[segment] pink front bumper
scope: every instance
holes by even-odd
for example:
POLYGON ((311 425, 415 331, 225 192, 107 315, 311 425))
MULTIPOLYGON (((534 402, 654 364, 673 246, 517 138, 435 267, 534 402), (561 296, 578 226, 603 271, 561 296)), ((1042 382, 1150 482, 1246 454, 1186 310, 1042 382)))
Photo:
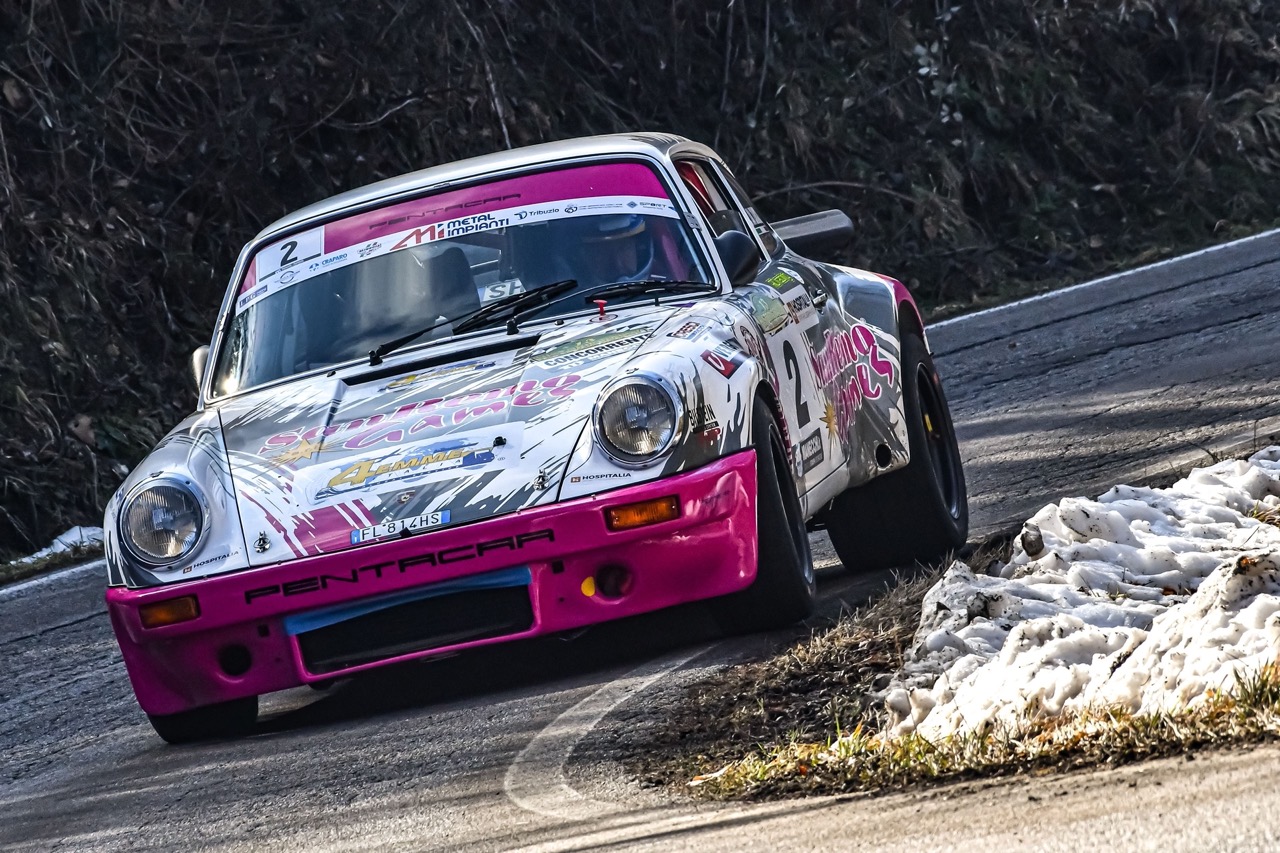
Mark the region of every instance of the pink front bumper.
POLYGON ((246 696, 258 695, 392 663, 466 648, 561 631, 726 594, 748 587, 754 579, 757 561, 755 453, 748 450, 692 472, 636 486, 501 516, 490 520, 274 566, 145 590, 107 589, 108 611, 139 703, 148 714, 168 714, 246 696), (516 568, 527 566, 533 625, 515 633, 395 655, 335 671, 309 672, 297 638, 286 631, 285 618, 328 611, 354 602, 378 604, 379 599, 410 596, 433 585, 516 568), (614 533, 605 526, 604 508, 676 494, 682 511, 677 519, 614 533), (154 629, 143 629, 137 609, 144 603, 196 594, 201 616, 188 622, 154 629), (596 590, 594 579, 603 566, 624 567, 632 579, 625 593, 608 598, 596 590))

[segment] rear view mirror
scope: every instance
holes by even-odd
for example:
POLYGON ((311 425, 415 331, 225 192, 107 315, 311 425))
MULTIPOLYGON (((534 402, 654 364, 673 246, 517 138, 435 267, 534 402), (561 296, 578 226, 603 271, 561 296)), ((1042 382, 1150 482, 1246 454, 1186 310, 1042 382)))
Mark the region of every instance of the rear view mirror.
POLYGON ((758 268, 760 260, 760 254, 754 241, 745 233, 735 230, 729 230, 714 239, 715 246, 733 285, 737 286, 749 282, 758 268))
POLYGON ((191 366, 196 385, 197 393, 198 393, 203 381, 210 349, 208 345, 204 345, 194 350, 191 357, 191 366))

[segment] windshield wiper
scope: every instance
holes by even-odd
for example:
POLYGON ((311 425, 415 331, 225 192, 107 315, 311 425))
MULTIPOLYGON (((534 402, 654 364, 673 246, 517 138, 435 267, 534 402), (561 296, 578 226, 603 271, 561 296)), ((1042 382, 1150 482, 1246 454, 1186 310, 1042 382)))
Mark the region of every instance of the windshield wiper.
POLYGON ((532 290, 510 294, 475 310, 453 318, 441 318, 433 324, 411 333, 380 345, 369 353, 370 365, 375 366, 382 363, 383 357, 434 330, 450 324, 455 324, 452 330, 454 334, 461 334, 479 327, 492 317, 505 310, 512 311, 536 304, 542 304, 576 287, 576 280, 568 279, 532 290))
POLYGON ((656 279, 645 279, 636 281, 614 283, 589 289, 584 294, 584 301, 589 303, 596 299, 604 299, 654 293, 714 293, 719 291, 719 286, 711 283, 695 281, 656 279))
MULTIPOLYGON (((514 293, 488 304, 459 320, 454 328, 455 335, 480 327, 500 313, 509 312, 514 316, 520 310, 543 305, 551 300, 576 288, 578 283, 576 279, 568 279, 520 293, 514 293)), ((508 334, 516 334, 513 324, 509 324, 508 334)))

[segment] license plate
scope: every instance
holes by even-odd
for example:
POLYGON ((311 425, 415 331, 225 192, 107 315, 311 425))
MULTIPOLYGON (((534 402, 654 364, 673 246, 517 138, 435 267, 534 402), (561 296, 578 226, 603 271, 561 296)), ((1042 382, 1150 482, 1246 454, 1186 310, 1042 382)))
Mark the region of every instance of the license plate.
POLYGON ((355 545, 386 537, 396 536, 406 532, 410 534, 449 524, 450 516, 449 510, 442 510, 408 518, 390 520, 373 526, 351 531, 351 544, 355 545))

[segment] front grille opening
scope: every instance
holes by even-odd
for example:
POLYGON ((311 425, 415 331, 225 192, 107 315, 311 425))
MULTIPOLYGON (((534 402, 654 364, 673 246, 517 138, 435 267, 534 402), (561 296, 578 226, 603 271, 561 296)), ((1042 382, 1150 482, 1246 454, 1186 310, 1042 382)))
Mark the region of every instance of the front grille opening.
POLYGON ((467 642, 519 633, 533 627, 533 615, 528 586, 517 586, 492 589, 467 590, 394 606, 296 635, 306 670, 312 674, 327 674, 399 656, 467 642))

